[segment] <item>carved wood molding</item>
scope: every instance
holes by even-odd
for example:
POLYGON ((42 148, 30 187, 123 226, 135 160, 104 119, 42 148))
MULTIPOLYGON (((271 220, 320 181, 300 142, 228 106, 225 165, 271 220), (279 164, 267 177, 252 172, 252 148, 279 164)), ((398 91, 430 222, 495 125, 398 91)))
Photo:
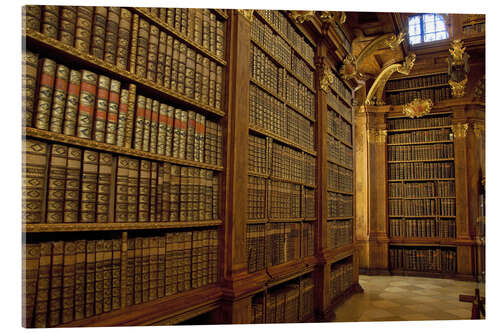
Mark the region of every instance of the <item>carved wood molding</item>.
POLYGON ((473 123, 473 128, 474 134, 477 138, 481 138, 484 137, 485 131, 485 125, 484 121, 477 121, 473 123))
POLYGON ((387 138, 387 130, 385 129, 369 129, 368 132, 368 142, 377 143, 385 143, 387 138))
POLYGON ((457 124, 452 124, 452 129, 454 137, 459 138, 464 138, 466 137, 469 126, 469 124, 467 123, 455 123, 457 124))

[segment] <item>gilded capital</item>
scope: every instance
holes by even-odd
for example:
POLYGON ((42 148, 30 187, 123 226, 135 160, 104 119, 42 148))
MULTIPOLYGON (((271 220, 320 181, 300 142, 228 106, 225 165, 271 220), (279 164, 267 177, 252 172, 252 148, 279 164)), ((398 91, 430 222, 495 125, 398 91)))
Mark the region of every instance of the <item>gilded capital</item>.
POLYGON ((252 9, 237 9, 238 13, 242 15, 244 17, 250 22, 252 22, 253 18, 253 14, 254 10, 252 9))
POLYGON ((468 127, 468 123, 455 123, 457 124, 452 124, 452 129, 454 137, 459 138, 465 138, 467 134, 468 127))
POLYGON ((384 143, 386 142, 387 134, 387 130, 385 129, 369 129, 368 132, 368 141, 374 143, 384 143))

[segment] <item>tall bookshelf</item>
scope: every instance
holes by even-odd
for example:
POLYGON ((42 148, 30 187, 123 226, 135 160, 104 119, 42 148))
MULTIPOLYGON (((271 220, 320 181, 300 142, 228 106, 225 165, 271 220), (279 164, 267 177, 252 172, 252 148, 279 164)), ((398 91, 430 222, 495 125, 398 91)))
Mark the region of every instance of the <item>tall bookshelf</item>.
POLYGON ((448 83, 448 75, 445 71, 444 73, 434 73, 414 75, 410 77, 397 77, 388 81, 385 88, 386 100, 388 104, 395 105, 400 105, 408 103, 417 98, 424 99, 430 99, 435 103, 451 98, 451 89, 448 83))
POLYGON ((219 282, 220 270, 219 245, 224 221, 221 217, 220 180, 224 172, 223 153, 223 119, 227 113, 224 98, 227 13, 219 10, 50 6, 26 6, 24 12, 23 35, 25 39, 23 85, 25 100, 23 112, 23 156, 25 164, 23 171, 23 244, 27 270, 23 278, 27 311, 23 316, 26 327, 146 325, 169 318, 174 323, 199 314, 199 309, 215 304, 220 296, 219 282))
POLYGON ((454 242, 456 238, 456 203, 455 170, 453 134, 451 129, 453 113, 435 113, 419 118, 412 119, 405 117, 387 117, 388 223, 390 241, 389 248, 390 271, 401 273, 419 272, 444 275, 456 273, 456 250, 454 242))

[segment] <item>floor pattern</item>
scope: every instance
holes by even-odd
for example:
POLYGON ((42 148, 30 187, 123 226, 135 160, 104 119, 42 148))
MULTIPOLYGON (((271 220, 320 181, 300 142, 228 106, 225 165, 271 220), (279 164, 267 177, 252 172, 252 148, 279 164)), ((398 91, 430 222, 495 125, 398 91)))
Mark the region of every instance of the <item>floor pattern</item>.
MULTIPOLYGON (((455 320, 470 319, 471 313, 471 303, 460 302, 457 298, 459 294, 473 295, 478 284, 474 282, 458 281, 447 279, 426 278, 420 277, 386 276, 372 276, 360 275, 359 281, 365 293, 355 294, 336 309, 336 322, 377 321, 405 321, 428 320, 455 320)), ((482 297, 484 295, 484 283, 480 288, 482 297)))

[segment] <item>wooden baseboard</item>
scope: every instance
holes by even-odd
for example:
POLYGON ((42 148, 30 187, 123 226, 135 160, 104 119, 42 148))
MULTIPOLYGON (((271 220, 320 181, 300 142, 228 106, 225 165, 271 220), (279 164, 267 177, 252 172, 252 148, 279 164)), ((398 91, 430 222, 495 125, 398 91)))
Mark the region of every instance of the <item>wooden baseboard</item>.
POLYGON ((359 274, 364 275, 370 275, 368 276, 379 275, 387 276, 391 275, 390 271, 387 269, 373 269, 361 268, 360 266, 359 270, 359 274))

